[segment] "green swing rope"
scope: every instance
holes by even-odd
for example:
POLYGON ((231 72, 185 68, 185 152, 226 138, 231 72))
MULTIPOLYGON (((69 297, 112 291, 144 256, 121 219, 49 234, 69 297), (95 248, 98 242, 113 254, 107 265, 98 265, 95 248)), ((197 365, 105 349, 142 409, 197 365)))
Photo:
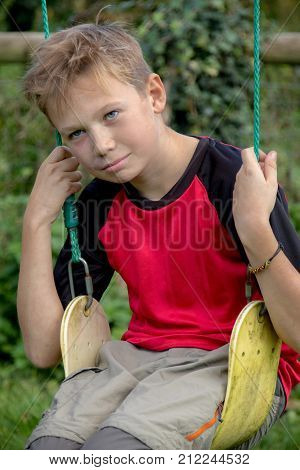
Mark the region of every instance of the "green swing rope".
MULTIPOLYGON (((65 224, 66 227, 70 236, 71 245, 72 253, 72 262, 77 263, 81 261, 81 252, 79 247, 78 236, 78 232, 77 228, 79 224, 77 209, 74 195, 70 195, 66 200, 63 208, 65 224)), ((46 0, 41 0, 42 13, 44 33, 45 39, 48 39, 50 35, 48 19, 47 7, 46 0)), ((56 142, 58 146, 62 146, 62 140, 61 136, 56 129, 56 142)))
POLYGON ((256 156, 257 160, 259 160, 259 154, 260 132, 260 0, 254 0, 254 64, 254 152, 256 156))

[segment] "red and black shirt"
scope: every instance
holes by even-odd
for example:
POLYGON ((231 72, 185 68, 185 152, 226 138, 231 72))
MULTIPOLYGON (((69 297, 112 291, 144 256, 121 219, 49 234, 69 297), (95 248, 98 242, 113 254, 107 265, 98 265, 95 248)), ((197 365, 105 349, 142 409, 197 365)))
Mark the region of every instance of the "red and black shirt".
MULTIPOLYGON (((246 303, 245 284, 248 260, 242 244, 236 231, 232 214, 232 197, 236 175, 242 164, 240 149, 206 137, 201 137, 191 160, 182 176, 169 192, 160 201, 152 201, 142 197, 130 183, 117 184, 95 179, 84 189, 79 198, 78 205, 80 224, 79 239, 82 256, 88 263, 94 286, 94 296, 98 301, 109 284, 114 271, 118 272, 127 284, 130 305, 132 316, 127 331, 123 334, 122 339, 142 348, 159 351, 178 347, 187 347, 211 350, 228 343, 235 320, 246 303)), ((276 203, 270 218, 272 229, 278 241, 282 243, 286 257, 300 271, 300 240, 289 218, 287 204, 282 188, 279 186, 276 203)), ((279 367, 279 373, 287 398, 291 390, 300 380, 300 365, 297 353, 283 343, 279 367)), ((70 242, 68 238, 57 260, 54 272, 57 291, 64 308, 71 299, 67 270, 67 264, 71 257, 70 242)), ((76 295, 85 294, 83 266, 79 264, 74 273, 76 295)), ((253 299, 263 299, 258 286, 255 281, 253 299)))

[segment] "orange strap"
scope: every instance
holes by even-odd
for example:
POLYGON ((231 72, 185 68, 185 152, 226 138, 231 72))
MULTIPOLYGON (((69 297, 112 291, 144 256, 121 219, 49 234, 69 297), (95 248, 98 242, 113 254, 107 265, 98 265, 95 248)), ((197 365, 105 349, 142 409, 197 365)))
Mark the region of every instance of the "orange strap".
POLYGON ((205 431, 214 425, 216 422, 219 411, 218 407, 215 412, 214 417, 208 422, 201 426, 198 430, 193 433, 186 436, 185 437, 186 440, 191 441, 197 438, 205 431))

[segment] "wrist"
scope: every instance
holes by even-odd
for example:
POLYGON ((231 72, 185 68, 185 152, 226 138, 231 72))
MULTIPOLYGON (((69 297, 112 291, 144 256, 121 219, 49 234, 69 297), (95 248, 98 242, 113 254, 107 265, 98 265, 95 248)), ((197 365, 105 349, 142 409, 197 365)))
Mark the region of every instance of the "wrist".
POLYGON ((251 226, 247 228, 244 225, 243 229, 237 229, 239 237, 245 249, 252 251, 252 250, 256 251, 260 248, 262 244, 270 242, 271 238, 276 240, 271 226, 269 222, 261 221, 256 220, 251 226))
POLYGON ((34 231, 44 227, 51 230, 51 221, 49 217, 44 213, 42 213, 38 211, 33 210, 28 206, 25 211, 23 219, 23 227, 34 231))
POLYGON ((252 233, 247 239, 242 242, 246 252, 250 265, 256 267, 261 265, 272 256, 278 247, 278 242, 273 232, 271 227, 263 229, 256 233, 252 233))

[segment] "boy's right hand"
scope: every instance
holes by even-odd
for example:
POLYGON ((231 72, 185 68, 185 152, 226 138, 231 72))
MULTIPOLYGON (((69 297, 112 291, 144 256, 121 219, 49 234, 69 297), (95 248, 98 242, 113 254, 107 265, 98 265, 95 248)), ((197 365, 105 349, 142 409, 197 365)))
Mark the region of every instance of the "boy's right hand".
POLYGON ((79 165, 78 159, 74 157, 68 147, 60 146, 55 148, 47 158, 41 165, 38 172, 29 200, 26 211, 26 215, 38 222, 39 224, 48 223, 52 224, 58 216, 67 197, 74 193, 79 191, 83 186, 80 182, 82 175, 77 169, 79 165))

